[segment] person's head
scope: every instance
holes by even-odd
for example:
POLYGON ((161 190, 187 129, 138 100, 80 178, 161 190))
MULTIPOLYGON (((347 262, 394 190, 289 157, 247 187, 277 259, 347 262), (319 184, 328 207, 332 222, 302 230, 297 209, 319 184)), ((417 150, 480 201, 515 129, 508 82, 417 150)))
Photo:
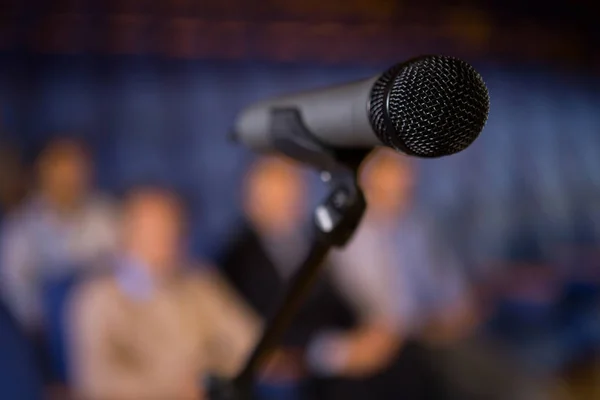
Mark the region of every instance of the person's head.
POLYGON ((136 188, 129 192, 123 204, 123 244, 125 252, 140 260, 156 275, 164 275, 177 268, 182 254, 183 224, 183 208, 177 196, 168 190, 152 187, 136 188))
POLYGON ((68 208, 75 206, 83 200, 87 194, 90 186, 91 168, 91 160, 83 144, 73 139, 61 138, 50 142, 44 149, 38 159, 38 171, 39 185, 43 195, 57 207, 68 208))
POLYGON ((382 148, 374 151, 372 155, 366 160, 364 165, 361 170, 361 174, 360 178, 368 203, 369 208, 381 214, 397 214, 403 211, 410 201, 412 196, 414 181, 413 169, 410 160, 406 157, 399 154, 390 149, 382 148))
POLYGON ((300 169, 289 160, 278 157, 265 157, 257 161, 251 168, 246 177, 244 191, 244 207, 249 218, 259 229, 271 232, 284 232, 297 226, 305 208, 306 194, 306 182, 300 169))

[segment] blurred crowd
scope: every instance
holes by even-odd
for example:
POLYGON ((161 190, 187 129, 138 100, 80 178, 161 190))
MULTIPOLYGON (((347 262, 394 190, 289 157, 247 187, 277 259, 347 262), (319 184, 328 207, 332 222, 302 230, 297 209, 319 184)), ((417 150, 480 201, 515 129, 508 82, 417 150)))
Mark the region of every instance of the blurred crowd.
MULTIPOLYGON (((174 189, 150 181, 133 184, 124 195, 114 198, 95 189, 91 150, 81 141, 66 136, 51 138, 31 164, 21 159, 17 148, 0 147, 0 216, 1 220, 0 273, 0 349, 0 387, 13 388, 7 398, 34 398, 36 389, 54 398, 101 399, 204 399, 208 376, 232 376, 241 368, 293 273, 311 245, 311 216, 306 212, 310 189, 305 172, 290 160, 272 156, 257 158, 247 170, 240 198, 245 217, 215 261, 198 260, 187 251, 188 223, 185 201, 174 189)), ((535 236, 522 231, 506 244, 508 257, 486 277, 471 277, 459 253, 430 217, 414 203, 415 166, 410 159, 379 148, 364 163, 360 176, 369 209, 347 248, 330 252, 322 277, 260 375, 256 387, 257 399, 537 399, 598 398, 600 391, 592 382, 600 379, 595 356, 600 346, 600 262, 594 240, 584 234, 576 244, 565 242, 556 259, 546 260, 535 236)))

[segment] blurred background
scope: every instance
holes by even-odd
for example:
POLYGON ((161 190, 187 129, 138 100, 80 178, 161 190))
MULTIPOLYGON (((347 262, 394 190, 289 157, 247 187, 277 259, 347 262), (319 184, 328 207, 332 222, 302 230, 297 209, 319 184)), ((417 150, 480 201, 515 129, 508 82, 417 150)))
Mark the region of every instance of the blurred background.
MULTIPOLYGON (((600 83, 600 35, 592 1, 462 1, 326 0, 218 0, 110 0, 4 0, 0 8, 0 207, 4 239, 1 256, 7 310, 27 332, 35 331, 35 358, 53 359, 43 369, 44 392, 67 396, 70 385, 62 350, 65 332, 52 333, 52 325, 63 326, 64 304, 46 290, 63 286, 32 281, 32 270, 56 270, 55 263, 91 263, 72 247, 47 243, 64 233, 64 226, 47 228, 35 199, 43 192, 62 193, 58 182, 78 180, 56 166, 63 160, 77 171, 92 166, 94 194, 116 206, 133 187, 160 186, 178 195, 186 212, 185 252, 193 260, 231 270, 231 244, 245 225, 245 177, 258 157, 227 139, 237 112, 251 102, 269 96, 372 76, 397 62, 421 54, 453 55, 474 64, 488 85, 491 101, 489 120, 479 139, 465 151, 448 158, 410 162, 415 179, 411 205, 432 222, 432 229, 456 257, 455 266, 478 309, 469 337, 492 338, 492 350, 515 357, 508 365, 520 366, 554 392, 575 398, 599 398, 600 369, 595 356, 600 344, 600 83), (32 306, 24 293, 41 298, 42 305, 32 306), (28 318, 47 321, 28 329, 28 318), (43 317, 25 317, 30 307, 43 317)), ((314 172, 301 169, 304 220, 325 191, 314 172)), ((105 236, 107 254, 119 234, 99 222, 90 224, 90 240, 105 236)), ((288 392, 266 380, 264 398, 289 398, 303 391, 294 384, 288 392)), ((224 274, 262 314, 244 287, 242 274, 254 275, 250 261, 244 271, 224 274)), ((396 238, 401 252, 404 237, 396 238)), ((459 356, 453 362, 469 364, 459 356)))

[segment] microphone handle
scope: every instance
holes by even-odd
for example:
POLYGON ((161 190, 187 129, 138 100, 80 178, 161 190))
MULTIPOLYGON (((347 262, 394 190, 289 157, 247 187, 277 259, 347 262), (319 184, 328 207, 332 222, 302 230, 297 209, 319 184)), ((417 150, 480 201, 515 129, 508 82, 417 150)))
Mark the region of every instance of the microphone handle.
POLYGON ((330 147, 342 149, 360 148, 369 149, 383 144, 373 130, 369 116, 369 107, 371 91, 379 76, 367 79, 323 89, 314 90, 263 101, 252 105, 243 110, 236 118, 233 137, 253 150, 261 152, 281 151, 273 141, 272 132, 272 127, 274 123, 273 110, 280 109, 293 109, 298 111, 301 123, 321 143, 330 147))

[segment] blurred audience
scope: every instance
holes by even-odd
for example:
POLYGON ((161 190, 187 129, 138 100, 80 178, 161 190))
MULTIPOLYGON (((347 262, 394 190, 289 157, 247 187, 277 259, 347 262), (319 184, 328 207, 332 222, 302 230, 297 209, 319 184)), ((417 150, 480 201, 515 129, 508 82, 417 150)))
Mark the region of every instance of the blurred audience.
POLYGON ((418 212, 412 202, 415 179, 412 165, 409 160, 390 150, 380 149, 367 160, 361 174, 361 180, 367 199, 368 206, 366 214, 356 234, 345 249, 333 253, 333 272, 347 298, 352 299, 367 329, 362 334, 369 336, 374 331, 378 332, 377 348, 371 349, 351 346, 347 365, 344 372, 350 375, 367 375, 377 371, 390 361, 388 357, 397 350, 400 341, 409 336, 417 336, 432 342, 452 341, 468 333, 472 327, 474 308, 469 288, 456 255, 441 240, 432 221, 418 212), (353 360, 370 357, 362 366, 353 366, 353 360))
POLYGON ((43 327, 42 287, 47 281, 74 273, 81 269, 87 270, 101 264, 101 260, 113 252, 116 238, 115 221, 116 216, 110 202, 94 191, 91 182, 91 160, 83 145, 77 141, 61 138, 53 141, 42 151, 37 163, 37 180, 29 199, 9 215, 3 225, 0 270, 2 276, 0 280, 1 292, 11 311, 29 333, 39 332, 43 327))
MULTIPOLYGON (((413 212, 410 202, 413 180, 411 167, 406 160, 384 150, 378 152, 367 162, 363 175, 369 210, 355 237, 346 249, 332 253, 323 279, 296 319, 286 338, 286 345, 306 350, 305 359, 294 361, 307 364, 309 374, 317 379, 311 387, 310 398, 394 398, 401 394, 421 397, 435 389, 427 380, 433 372, 427 363, 422 363, 413 348, 401 352, 406 338, 419 338, 438 343, 456 340, 472 330, 474 310, 467 285, 454 255, 437 241, 431 224, 413 212)), ((308 250, 310 234, 302 230, 306 215, 307 185, 299 170, 288 161, 277 158, 263 158, 254 165, 247 176, 244 194, 246 221, 233 240, 222 262, 226 275, 257 310, 264 316, 271 312, 286 281, 308 250)))
POLYGON ((114 273, 91 281, 80 288, 72 300, 71 313, 72 370, 77 399, 193 399, 202 398, 202 374, 232 375, 239 368, 256 339, 259 327, 257 320, 210 267, 204 266, 198 270, 189 270, 190 263, 182 250, 184 212, 177 198, 169 192, 154 188, 140 188, 131 192, 124 204, 122 242, 114 273))

